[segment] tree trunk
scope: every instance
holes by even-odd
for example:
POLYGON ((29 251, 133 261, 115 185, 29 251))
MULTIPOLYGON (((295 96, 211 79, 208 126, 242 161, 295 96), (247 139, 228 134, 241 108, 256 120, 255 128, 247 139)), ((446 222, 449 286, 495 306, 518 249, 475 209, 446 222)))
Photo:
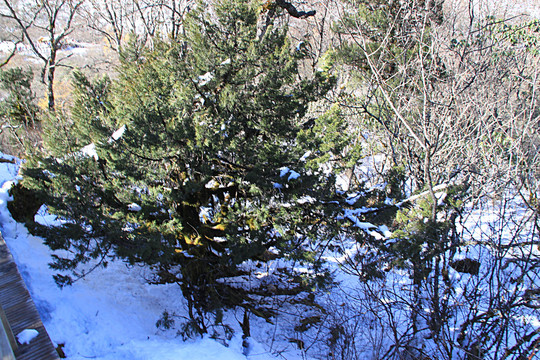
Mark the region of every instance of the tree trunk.
POLYGON ((54 83, 55 69, 56 64, 55 63, 56 54, 56 51, 52 51, 51 53, 51 57, 48 63, 47 86, 48 108, 51 112, 55 110, 54 83))

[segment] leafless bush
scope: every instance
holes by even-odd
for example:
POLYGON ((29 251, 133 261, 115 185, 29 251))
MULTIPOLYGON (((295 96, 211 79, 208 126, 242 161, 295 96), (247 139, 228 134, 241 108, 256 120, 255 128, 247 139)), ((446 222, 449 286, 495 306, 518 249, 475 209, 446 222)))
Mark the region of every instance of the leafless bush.
POLYGON ((340 29, 346 42, 345 61, 359 76, 343 88, 343 105, 364 121, 357 124, 381 143, 390 167, 402 167, 407 181, 402 193, 411 197, 397 204, 410 203, 410 209, 400 209, 390 226, 394 233, 393 239, 382 240, 353 234, 363 244, 344 265, 353 273, 358 273, 362 281, 351 301, 366 306, 374 316, 378 316, 394 336, 385 340, 383 358, 453 358, 481 359, 525 358, 535 355, 540 342, 534 323, 539 266, 535 244, 538 238, 538 155, 540 115, 538 108, 538 54, 535 45, 540 37, 539 23, 517 18, 502 19, 478 11, 477 3, 469 2, 460 18, 447 13, 440 17, 437 2, 374 2, 365 6, 393 20, 370 19, 368 15, 346 18, 340 29), (485 211, 481 220, 470 222, 471 216, 481 209, 485 211), (364 278, 373 263, 379 276, 364 278), (467 269, 457 263, 466 260, 475 265, 467 269), (484 210, 488 198, 495 205, 488 211, 484 210), (404 315, 398 322, 393 318, 404 315))

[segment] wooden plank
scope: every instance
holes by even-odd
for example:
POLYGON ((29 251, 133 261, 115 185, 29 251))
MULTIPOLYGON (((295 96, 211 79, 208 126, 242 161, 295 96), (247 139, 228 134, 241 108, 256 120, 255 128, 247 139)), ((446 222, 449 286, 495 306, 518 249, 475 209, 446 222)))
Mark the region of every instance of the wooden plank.
POLYGON ((55 360, 59 359, 58 355, 48 335, 33 301, 6 245, 4 239, 0 236, 0 304, 4 310, 5 316, 15 337, 25 329, 34 329, 38 331, 38 335, 28 344, 19 344, 17 349, 13 351, 17 360, 55 360))

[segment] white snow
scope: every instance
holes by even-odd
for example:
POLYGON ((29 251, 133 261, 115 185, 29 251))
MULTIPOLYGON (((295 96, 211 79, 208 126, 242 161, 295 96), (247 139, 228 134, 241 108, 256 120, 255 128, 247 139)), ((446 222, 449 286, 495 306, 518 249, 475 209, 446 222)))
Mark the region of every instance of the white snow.
POLYGON ((10 53, 14 50, 15 46, 15 43, 10 41, 4 41, 0 42, 0 53, 10 53))
POLYGON ((138 212, 142 210, 142 208, 139 204, 135 203, 132 203, 128 205, 128 210, 136 212, 138 212))
POLYGON ((302 197, 297 200, 297 203, 302 204, 310 203, 311 204, 315 203, 317 200, 311 196, 307 195, 302 197))
MULTIPOLYGON (((95 143, 89 143, 91 144, 85 146, 81 148, 79 152, 84 155, 89 157, 93 157, 95 160, 99 160, 99 156, 98 156, 95 143)), ((114 131, 110 138, 108 139, 108 143, 112 143, 112 142, 116 141, 122 137, 126 129, 126 128, 125 124, 115 131, 114 131)))
POLYGON ((282 189, 283 187, 283 185, 278 183, 275 183, 274 181, 273 186, 275 189, 282 189))
POLYGON ((287 175, 289 175, 287 179, 288 181, 298 179, 300 176, 301 175, 297 172, 287 167, 282 167, 278 170, 280 170, 280 177, 284 177, 287 175))
POLYGON ((219 184, 220 185, 215 179, 211 179, 206 185, 205 183, 205 188, 210 189, 214 189, 219 188, 219 184))
POLYGON ((198 77, 198 84, 199 86, 203 86, 209 83, 214 77, 214 73, 212 72, 208 72, 198 77))
POLYGON ((305 162, 310 155, 311 157, 312 151, 310 150, 306 152, 300 159, 300 161, 305 162))
POLYGON ((349 196, 345 201, 350 205, 354 205, 360 198, 363 194, 359 193, 355 193, 350 195, 349 196))
MULTIPOLYGON (((9 187, 18 179, 19 160, 18 164, 0 163, 0 229, 34 301, 49 335, 55 344, 62 344, 68 360, 83 360, 89 358, 103 360, 239 360, 244 359, 263 360, 276 359, 267 348, 254 339, 249 339, 249 350, 242 346, 241 330, 237 328, 235 337, 225 346, 218 341, 208 337, 185 341, 176 334, 186 314, 186 305, 178 285, 149 285, 146 280, 149 272, 143 267, 129 267, 121 261, 111 261, 106 268, 99 268, 73 284, 61 289, 53 282, 54 271, 47 265, 52 261, 50 249, 43 244, 43 239, 30 235, 24 225, 14 221, 7 209, 9 187), (177 315, 175 329, 165 330, 156 328, 156 321, 160 319, 164 310, 177 315)), ((36 217, 40 223, 49 224, 59 221, 42 207, 36 217)), ((19 343, 29 342, 37 335, 35 330, 29 329, 19 334, 19 343)), ((267 335, 253 328, 252 333, 262 337, 267 335)), ((302 359, 295 354, 289 353, 291 359, 302 359)), ((235 324, 234 316, 228 323, 235 324)), ((4 154, 3 159, 13 159, 4 154)))
MULTIPOLYGON (((224 322, 234 328, 236 334, 230 341, 216 340, 207 337, 184 341, 177 334, 187 314, 185 301, 178 285, 149 285, 147 281, 150 273, 146 267, 130 267, 118 260, 110 261, 107 268, 99 268, 71 286, 59 289, 51 278, 54 273, 47 265, 51 260, 51 250, 43 244, 43 239, 30 235, 23 225, 15 222, 6 208, 9 187, 18 180, 18 164, 0 163, 0 224, 2 233, 16 261, 51 338, 55 344, 63 344, 68 360, 81 360, 89 358, 104 360, 155 360, 159 359, 184 360, 190 359, 251 360, 283 359, 292 360, 323 358, 328 352, 317 352, 316 348, 326 351, 323 334, 315 336, 310 352, 302 352, 290 343, 291 336, 303 336, 295 331, 294 315, 285 310, 269 323, 257 317, 250 318, 252 337, 243 342, 238 324, 242 316, 242 312, 226 311, 224 322), (169 330, 155 328, 156 321, 161 318, 164 310, 173 316, 176 324, 169 330)), ((375 336, 381 344, 392 343, 391 333, 378 326, 371 328, 371 313, 361 314, 362 304, 356 297, 362 291, 357 276, 342 270, 351 265, 357 255, 369 255, 369 249, 354 239, 342 234, 336 241, 344 247, 342 251, 324 255, 341 286, 328 292, 328 303, 321 302, 329 317, 350 325, 350 319, 359 316, 357 324, 360 330, 353 341, 358 341, 359 358, 378 358, 370 350, 370 336, 375 336)), ((489 246, 473 243, 482 239, 495 239, 498 207, 487 206, 473 211, 458 224, 457 231, 472 244, 460 247, 453 259, 468 258, 479 259, 483 270, 492 255, 489 246)), ((385 316, 391 316, 399 333, 406 332, 408 306, 403 308, 403 300, 410 294, 411 280, 406 270, 388 270, 385 280, 371 284, 380 295, 376 300, 379 305, 383 304, 390 310, 377 313, 377 319, 384 327, 385 316)), ((482 290, 485 286, 477 277, 456 271, 450 267, 447 272, 454 291, 448 295, 449 304, 456 304, 457 312, 450 328, 458 329, 467 314, 467 297, 471 286, 482 290)), ((368 233, 388 246, 397 241, 387 226, 380 226, 364 221, 365 214, 373 208, 344 209, 338 219, 350 221, 355 229, 368 233)), ((263 264, 247 263, 253 270, 248 277, 238 277, 238 283, 257 287, 265 284, 267 289, 272 290, 279 279, 276 275, 284 264, 282 259, 263 264)), ((532 309, 513 313, 513 319, 534 329, 540 327, 540 319, 532 309)), ((523 231, 519 222, 505 224, 501 241, 510 241, 512 233, 523 231)), ((60 221, 42 207, 35 220, 43 225, 60 221)), ((288 181, 294 170, 284 167, 279 170, 283 182, 288 181)), ((361 194, 348 195, 346 201, 352 208, 361 194)), ((523 216, 517 206, 507 210, 507 216, 523 216)), ((444 201, 445 192, 443 186, 436 188, 439 200, 444 201)), ((201 210, 200 216, 210 218, 212 214, 210 208, 201 210)), ((275 229, 275 237, 286 233, 285 229, 275 229)), ((297 202, 313 202, 314 198, 304 197, 297 202)), ((141 206, 133 202, 130 206, 135 212, 141 206)), ((299 318, 308 315, 297 309, 299 318)), ((275 189, 288 185, 274 184, 275 189)), ((504 255, 511 258, 512 253, 504 255)))
POLYGON ((96 160, 100 159, 99 158, 98 153, 97 155, 96 147, 94 143, 90 143, 92 144, 87 145, 80 149, 80 153, 81 153, 89 157, 92 157, 96 160))
POLYGON ((301 175, 297 172, 293 170, 290 170, 289 174, 288 181, 298 179, 300 176, 301 175))
POLYGON ((118 129, 111 135, 111 140, 113 140, 115 141, 121 138, 123 135, 126 129, 126 128, 125 124, 118 129))
POLYGON ((363 222, 359 220, 358 215, 359 215, 366 211, 366 209, 344 209, 344 213, 342 216, 338 216, 337 219, 340 220, 348 219, 349 220, 357 227, 361 229, 366 231, 370 231, 377 228, 375 225, 368 222, 363 222))
POLYGON ((28 344, 35 338, 39 335, 38 331, 34 329, 25 329, 17 335, 17 339, 20 344, 28 344))

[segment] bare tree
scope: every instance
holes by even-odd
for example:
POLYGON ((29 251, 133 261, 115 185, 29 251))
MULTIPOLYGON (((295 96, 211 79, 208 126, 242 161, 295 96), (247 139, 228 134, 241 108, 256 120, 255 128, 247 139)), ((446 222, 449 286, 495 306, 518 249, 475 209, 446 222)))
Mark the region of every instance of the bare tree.
POLYGON ((55 71, 61 64, 64 59, 58 58, 58 53, 67 37, 73 30, 73 21, 82 5, 83 0, 56 0, 34 1, 24 4, 24 9, 22 4, 15 6, 13 2, 8 0, 3 0, 3 7, 1 17, 12 20, 21 32, 22 36, 34 55, 40 59, 43 63, 41 74, 42 82, 47 85, 48 108, 53 111, 55 107, 54 90, 54 85, 55 71))
POLYGON ((337 33, 331 31, 332 25, 339 20, 339 10, 341 6, 340 2, 335 0, 324 0, 326 1, 310 2, 301 5, 304 7, 309 6, 310 11, 304 11, 303 13, 313 15, 300 17, 292 17, 289 25, 291 29, 291 35, 296 42, 299 49, 305 49, 310 55, 310 62, 307 66, 309 71, 313 72, 319 64, 319 60, 330 50, 339 45, 337 33))
POLYGON ((96 31, 104 36, 113 50, 119 51, 125 43, 127 36, 136 36, 142 45, 152 41, 155 36, 165 36, 173 39, 177 38, 183 28, 184 17, 193 5, 194 0, 139 0, 130 2, 118 1, 89 0, 89 4, 85 8, 84 16, 90 28, 96 31))
POLYGON ((344 86, 343 106, 363 120, 374 141, 382 142, 388 166, 401 168, 407 182, 402 183, 406 199, 395 199, 395 204, 380 208, 379 213, 395 206, 396 215, 391 225, 395 235, 386 242, 366 234, 350 233, 363 245, 344 265, 363 280, 357 298, 367 301, 370 294, 383 295, 384 301, 370 300, 373 317, 388 307, 386 323, 394 334, 384 358, 418 357, 436 353, 442 358, 451 359, 457 350, 470 359, 526 358, 535 355, 540 343, 539 330, 524 319, 538 308, 537 283, 540 270, 538 257, 532 246, 538 238, 538 147, 540 143, 540 114, 538 110, 539 58, 534 44, 540 39, 538 23, 517 18, 503 19, 479 12, 472 0, 460 15, 442 14, 442 3, 431 1, 353 2, 362 9, 361 16, 343 16, 339 31, 345 42, 340 54, 357 75, 356 85, 344 86), (496 205, 489 208, 491 219, 471 221, 475 212, 485 208, 487 198, 496 205), (381 268, 407 273, 411 282, 380 272, 381 268), (409 315, 405 325, 392 319, 404 310, 409 315))
MULTIPOLYGON (((28 19, 29 21, 23 26, 14 19, 9 9, 5 7, 4 3, 0 3, 0 18, 2 21, 0 24, 0 29, 2 33, 1 37, 3 42, 10 42, 12 47, 5 59, 2 60, 0 67, 6 66, 17 53, 17 47, 24 41, 25 33, 33 24, 34 19, 28 19)), ((20 6, 18 1, 11 1, 9 3, 11 7, 16 7, 20 6)))

